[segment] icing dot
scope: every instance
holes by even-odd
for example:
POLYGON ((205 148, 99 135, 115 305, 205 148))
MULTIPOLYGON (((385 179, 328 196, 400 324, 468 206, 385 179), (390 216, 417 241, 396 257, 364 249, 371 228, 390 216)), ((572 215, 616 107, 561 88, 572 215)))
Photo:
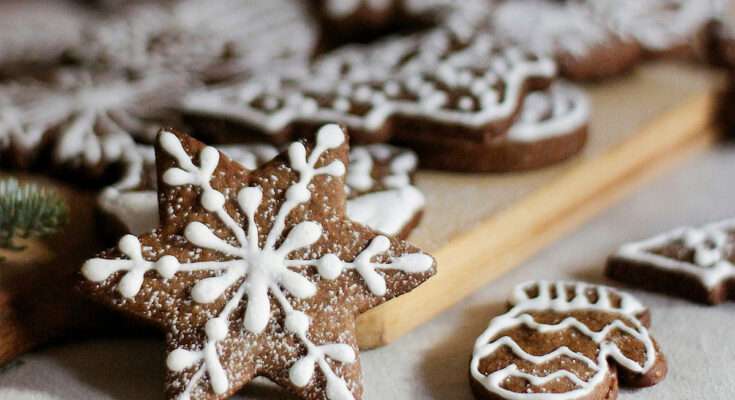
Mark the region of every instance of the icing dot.
POLYGON ((311 357, 304 357, 298 361, 290 368, 289 373, 289 379, 295 386, 300 387, 305 387, 312 379, 315 367, 315 360, 311 357))
POLYGON ((197 352, 194 352, 183 349, 176 349, 168 355, 166 362, 167 368, 172 371, 176 372, 180 372, 192 366, 201 359, 201 355, 197 352))
POLYGON ((156 271, 163 277, 167 279, 171 279, 175 274, 178 270, 180 264, 178 260, 173 256, 169 255, 165 255, 156 262, 155 267, 156 271))
POLYGON ((306 188, 302 186, 298 186, 294 185, 294 186, 289 187, 286 193, 286 197, 287 201, 290 201, 300 203, 304 203, 310 199, 311 195, 310 191, 306 188))
POLYGON ((344 133, 338 125, 334 124, 329 124, 322 127, 319 131, 317 135, 317 145, 324 148, 331 149, 336 148, 343 144, 345 139, 344 133))
POLYGON ((299 311, 294 311, 287 316, 285 322, 285 326, 288 331, 295 334, 302 335, 306 335, 308 329, 310 324, 310 320, 308 316, 304 313, 299 311))
POLYGON ((472 111, 474 108, 474 100, 470 97, 465 96, 465 97, 460 98, 459 102, 458 104, 460 109, 466 111, 472 111))
POLYGON ((225 198, 223 194, 219 192, 212 190, 205 190, 202 196, 201 202, 204 208, 208 211, 215 211, 219 210, 223 207, 225 202, 225 198))
POLYGON ((301 104, 301 111, 306 114, 313 114, 317 112, 319 108, 319 106, 316 100, 309 98, 305 98, 301 104))
POLYGON ((341 260, 334 254, 329 253, 321 257, 317 265, 318 273, 324 278, 329 280, 333 280, 337 278, 342 272, 343 264, 341 260))
POLYGON ((224 340, 227 336, 228 330, 228 326, 227 321, 222 318, 213 318, 206 323, 205 330, 208 338, 213 341, 220 341, 224 340))
POLYGON ((357 100, 361 102, 365 102, 369 101, 372 95, 372 90, 367 86, 361 86, 356 90, 354 95, 357 100))
POLYGON ((349 112, 349 111, 351 107, 349 100, 341 97, 334 100, 333 106, 336 110, 344 112, 349 112))
POLYGON ((136 253, 140 251, 140 243, 138 239, 134 236, 129 234, 121 238, 119 242, 118 246, 121 252, 128 254, 136 253))
POLYGON ((398 96, 400 93, 400 86, 394 81, 389 81, 384 84, 383 89, 385 93, 392 97, 398 96))

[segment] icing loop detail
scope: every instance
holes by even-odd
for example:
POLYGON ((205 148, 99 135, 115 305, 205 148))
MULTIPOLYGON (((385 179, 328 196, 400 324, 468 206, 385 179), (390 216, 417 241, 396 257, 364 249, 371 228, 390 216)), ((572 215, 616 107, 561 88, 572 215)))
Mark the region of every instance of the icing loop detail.
POLYGON ((471 362, 471 376, 489 392, 505 399, 518 400, 546 400, 579 398, 587 396, 603 383, 610 371, 609 359, 636 374, 644 374, 653 369, 658 359, 657 348, 647 329, 638 318, 646 309, 632 296, 612 290, 606 287, 581 283, 540 281, 523 284, 516 287, 511 298, 511 309, 491 321, 488 328, 476 341, 471 362), (570 329, 598 345, 597 357, 591 358, 565 344, 542 355, 531 354, 511 336, 512 330, 521 328, 527 329, 542 334, 562 333, 570 329), (488 374, 481 372, 480 362, 502 350, 510 351, 517 358, 534 366, 542 366, 558 360, 570 360, 557 370, 543 368, 543 375, 522 370, 517 363, 511 363, 488 374), (644 351, 641 361, 630 358, 629 354, 622 350, 618 342, 609 338, 613 333, 624 334, 637 342, 644 351), (611 315, 611 320, 599 330, 593 329, 574 315, 583 312, 596 312, 611 315), (545 392, 541 386, 564 379, 574 385, 571 389, 562 393, 545 392), (512 379, 521 379, 540 389, 520 392, 509 389, 506 385, 512 379), (534 314, 545 312, 564 314, 563 319, 554 324, 539 322, 534 314), (563 366, 569 364, 581 364, 590 372, 586 374, 563 366))

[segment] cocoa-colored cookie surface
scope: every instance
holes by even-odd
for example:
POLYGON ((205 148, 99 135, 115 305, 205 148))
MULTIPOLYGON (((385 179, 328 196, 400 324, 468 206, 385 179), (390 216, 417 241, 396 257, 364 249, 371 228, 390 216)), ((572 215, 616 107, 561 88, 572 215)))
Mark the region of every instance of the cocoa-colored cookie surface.
MULTIPOLYGON (((376 230, 405 239, 419 222, 425 203, 425 196, 414 184, 413 180, 418 162, 416 155, 411 151, 383 144, 353 147, 350 152, 350 167, 345 177, 348 196, 346 215, 354 221, 376 230)), ((109 236, 117 238, 127 233, 138 234, 153 230, 158 225, 158 204, 156 190, 155 156, 152 146, 137 145, 134 151, 126 152, 121 178, 114 184, 104 189, 99 197, 99 206, 103 219, 101 226, 109 236)), ((279 152, 275 146, 265 144, 225 145, 216 148, 249 170, 253 170, 275 158, 279 152)))
POLYGON ((284 58, 307 58, 314 49, 318 38, 316 23, 309 15, 301 1, 291 0, 221 0, 204 7, 196 0, 121 2, 85 26, 83 34, 84 44, 70 51, 70 57, 83 64, 95 68, 103 67, 143 72, 155 69, 186 72, 203 79, 223 79, 233 75, 275 63, 284 58))
POLYGON ((526 283, 516 287, 511 298, 509 311, 493 319, 488 328, 476 341, 470 368, 470 378, 473 392, 478 399, 507 400, 605 400, 617 398, 619 384, 634 387, 652 386, 663 380, 667 371, 666 362, 656 342, 649 333, 650 313, 634 297, 607 287, 577 282, 556 282, 540 281, 526 283))
POLYGON ((288 151, 254 171, 248 171, 223 154, 183 134, 165 130, 159 133, 156 150, 160 227, 141 236, 125 235, 116 247, 85 263, 80 280, 81 289, 94 299, 120 311, 152 322, 167 332, 166 394, 170 399, 223 399, 231 396, 256 376, 265 376, 301 398, 340 400, 363 398, 355 331, 356 315, 417 287, 435 272, 434 259, 409 244, 370 230, 345 218, 346 198, 344 176, 348 166, 347 136, 334 124, 319 129, 314 142, 290 144, 288 151))
POLYGON ((547 166, 563 161, 579 153, 584 147, 587 141, 590 112, 589 100, 581 90, 571 85, 558 83, 546 90, 531 92, 525 99, 517 120, 510 128, 506 134, 481 143, 449 137, 440 139, 418 138, 403 144, 412 146, 421 156, 420 161, 423 168, 446 169, 471 172, 501 172, 530 170, 547 166))
POLYGON ((0 87, 0 102, 3 106, 0 118, 0 162, 4 165, 26 167, 37 162, 59 166, 69 170, 83 170, 86 176, 98 176, 113 164, 120 162, 124 158, 126 150, 133 147, 135 140, 153 140, 164 110, 186 86, 185 79, 175 74, 156 73, 139 77, 134 77, 114 72, 96 72, 75 68, 54 68, 41 78, 20 79, 0 87))
POLYGON ((699 227, 683 227, 642 241, 625 244, 609 258, 606 273, 611 278, 647 289, 666 293, 709 304, 716 304, 735 298, 735 220, 726 220, 699 227))

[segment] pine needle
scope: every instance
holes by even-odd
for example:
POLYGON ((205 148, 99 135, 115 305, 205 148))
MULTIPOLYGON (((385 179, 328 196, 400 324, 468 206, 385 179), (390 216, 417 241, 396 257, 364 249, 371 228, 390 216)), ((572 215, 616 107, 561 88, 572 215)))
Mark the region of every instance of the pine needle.
POLYGON ((23 250, 25 246, 20 246, 14 243, 14 239, 19 238, 25 239, 35 237, 44 237, 55 233, 68 222, 68 209, 63 199, 53 191, 42 188, 33 183, 21 184, 14 178, 0 179, 0 248, 18 251, 23 250))

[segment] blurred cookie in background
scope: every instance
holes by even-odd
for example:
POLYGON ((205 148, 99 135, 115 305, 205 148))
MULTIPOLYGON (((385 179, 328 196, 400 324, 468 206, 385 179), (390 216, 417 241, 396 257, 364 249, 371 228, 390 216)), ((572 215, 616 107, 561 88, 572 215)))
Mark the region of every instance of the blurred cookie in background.
POLYGON ((83 27, 89 16, 88 12, 78 4, 68 1, 10 0, 0 2, 0 76, 6 76, 34 65, 59 62, 66 50, 81 44, 83 27))

